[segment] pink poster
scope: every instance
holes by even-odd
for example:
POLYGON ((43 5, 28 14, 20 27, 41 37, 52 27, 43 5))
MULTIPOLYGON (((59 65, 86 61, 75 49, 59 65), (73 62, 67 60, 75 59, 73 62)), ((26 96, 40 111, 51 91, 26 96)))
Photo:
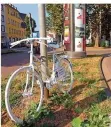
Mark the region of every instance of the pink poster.
POLYGON ((70 13, 69 10, 69 4, 64 4, 64 20, 65 18, 64 23, 64 43, 67 43, 65 44, 70 43, 70 26, 69 28, 70 24, 69 13, 70 13))

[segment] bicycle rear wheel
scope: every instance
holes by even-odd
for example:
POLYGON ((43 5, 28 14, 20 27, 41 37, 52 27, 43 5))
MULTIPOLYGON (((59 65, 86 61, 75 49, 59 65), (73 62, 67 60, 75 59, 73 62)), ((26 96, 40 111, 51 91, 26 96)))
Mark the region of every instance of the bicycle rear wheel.
POLYGON ((72 68, 69 60, 65 58, 61 58, 58 64, 58 70, 60 71, 57 80, 56 78, 57 82, 57 85, 58 83, 59 88, 61 91, 61 92, 65 93, 68 92, 66 93, 70 92, 71 88, 72 89, 73 82, 74 84, 73 75, 72 68))
POLYGON ((34 111, 35 109, 35 112, 39 110, 42 104, 43 96, 43 90, 42 81, 37 72, 32 70, 32 68, 30 67, 22 67, 22 68, 15 71, 9 79, 6 87, 5 94, 5 102, 7 111, 11 119, 17 123, 22 123, 24 119, 26 119, 28 116, 28 111, 35 106, 36 108, 32 110, 34 111), (32 82, 33 80, 33 88, 31 93, 32 83, 32 82), (34 76, 34 80, 31 79, 33 79, 33 74, 34 76))

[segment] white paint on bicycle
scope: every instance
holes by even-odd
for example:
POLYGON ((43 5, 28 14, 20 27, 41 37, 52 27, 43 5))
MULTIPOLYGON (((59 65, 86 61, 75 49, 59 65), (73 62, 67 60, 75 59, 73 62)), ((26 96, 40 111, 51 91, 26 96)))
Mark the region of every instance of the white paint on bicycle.
POLYGON ((26 91, 28 92, 25 92, 21 95, 24 97, 31 96, 32 94, 32 92, 30 91, 26 91))

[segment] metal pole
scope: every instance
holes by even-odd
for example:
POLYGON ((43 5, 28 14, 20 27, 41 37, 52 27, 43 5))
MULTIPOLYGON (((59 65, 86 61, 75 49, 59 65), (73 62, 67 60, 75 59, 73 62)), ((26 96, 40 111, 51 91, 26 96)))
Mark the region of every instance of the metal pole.
MULTIPOLYGON (((40 31, 40 37, 46 37, 46 33, 45 18, 45 4, 38 4, 39 16, 40 31)), ((40 51, 42 59, 43 65, 44 63, 47 67, 48 66, 47 51, 47 47, 43 44, 42 43, 46 43, 47 45, 47 42, 46 41, 42 41, 42 42, 40 45, 40 51)), ((41 64, 42 78, 44 82, 46 79, 46 75, 48 75, 48 72, 46 71, 48 71, 46 67, 42 65, 41 64)), ((44 85, 44 98, 47 102, 47 100, 49 96, 49 91, 44 85)))
POLYGON ((70 4, 70 29, 71 43, 71 49, 70 47, 72 53, 74 50, 74 43, 75 39, 74 32, 74 4, 70 4))
POLYGON ((29 19, 30 31, 30 36, 33 37, 32 27, 31 18, 31 13, 29 13, 29 19))

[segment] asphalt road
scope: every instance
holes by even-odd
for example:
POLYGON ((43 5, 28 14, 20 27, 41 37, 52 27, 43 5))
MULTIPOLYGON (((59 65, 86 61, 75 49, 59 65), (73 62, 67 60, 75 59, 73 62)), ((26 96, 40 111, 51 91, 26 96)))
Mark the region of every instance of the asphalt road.
POLYGON ((13 53, 1 55, 1 73, 2 77, 6 77, 12 73, 14 71, 19 68, 19 67, 24 65, 28 63, 29 61, 29 54, 26 52, 21 52, 19 53, 13 53))
MULTIPOLYGON (((23 52, 14 53, 6 54, 1 55, 1 76, 3 77, 7 77, 8 76, 20 67, 29 63, 29 57, 30 59, 29 55, 31 55, 27 52, 31 49, 30 48, 26 48, 25 47, 21 48, 14 48, 14 50, 23 51, 23 52)), ((51 51, 51 49, 48 49, 48 51, 51 51)))

